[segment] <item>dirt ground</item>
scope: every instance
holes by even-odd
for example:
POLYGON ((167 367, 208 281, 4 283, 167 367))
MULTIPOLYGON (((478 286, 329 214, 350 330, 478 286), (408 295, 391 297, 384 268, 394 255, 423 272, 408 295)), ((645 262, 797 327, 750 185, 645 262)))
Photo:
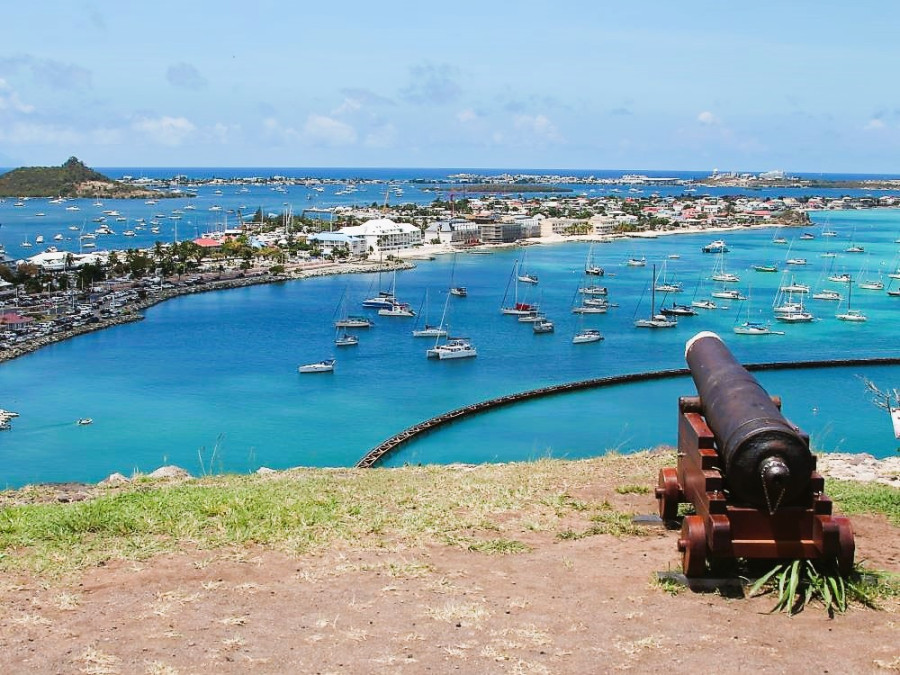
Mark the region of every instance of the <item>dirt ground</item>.
MULTIPOLYGON (((564 541, 545 533, 526 533, 521 539, 532 551, 498 556, 443 545, 416 549, 346 550, 296 558, 268 550, 188 551, 140 563, 116 562, 81 573, 78 578, 52 583, 36 577, 3 575, 0 584, 0 673, 423 673, 594 673, 618 671, 797 673, 881 673, 900 671, 900 601, 887 602, 880 612, 858 607, 831 620, 816 606, 794 617, 770 613, 772 598, 729 598, 717 593, 667 592, 654 582, 655 572, 678 569, 677 532, 656 529, 647 537, 596 536, 564 541)), ((853 517, 858 556, 870 567, 900 573, 899 532, 879 517, 853 517)))

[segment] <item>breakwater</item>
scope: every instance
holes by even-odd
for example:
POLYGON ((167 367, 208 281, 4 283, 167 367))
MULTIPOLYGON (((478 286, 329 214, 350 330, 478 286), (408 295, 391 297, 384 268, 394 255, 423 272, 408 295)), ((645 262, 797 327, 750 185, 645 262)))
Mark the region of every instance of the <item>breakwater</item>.
MULTIPOLYGON (((434 417, 407 428, 385 440, 365 454, 356 464, 356 468, 372 468, 385 457, 413 439, 455 421, 524 401, 583 390, 684 377, 690 374, 689 368, 680 368, 610 376, 553 385, 507 395, 471 404, 434 417)), ((900 357, 874 357, 870 358, 838 359, 744 364, 745 369, 754 372, 832 368, 860 366, 881 366, 900 365, 900 357)))

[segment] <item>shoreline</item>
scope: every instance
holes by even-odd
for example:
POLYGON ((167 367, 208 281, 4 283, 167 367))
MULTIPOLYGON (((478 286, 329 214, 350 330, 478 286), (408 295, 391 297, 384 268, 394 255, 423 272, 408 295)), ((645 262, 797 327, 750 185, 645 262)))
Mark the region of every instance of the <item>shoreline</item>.
POLYGON ((0 350, 0 366, 4 363, 39 350, 44 347, 83 335, 119 325, 140 321, 145 318, 142 312, 156 305, 177 297, 199 293, 221 291, 257 285, 279 283, 310 278, 335 275, 380 272, 414 268, 415 264, 405 261, 365 262, 351 263, 332 263, 303 267, 299 265, 286 270, 284 274, 273 275, 264 270, 252 270, 243 276, 237 276, 225 279, 210 279, 196 285, 184 285, 162 290, 150 297, 129 305, 122 314, 102 319, 98 322, 39 337, 25 343, 0 350))
POLYGON ((414 249, 405 249, 392 253, 393 260, 381 261, 329 262, 311 265, 289 264, 283 274, 273 275, 262 269, 249 270, 242 276, 208 279, 197 285, 183 285, 163 290, 146 299, 129 305, 121 315, 102 319, 98 322, 39 337, 26 343, 0 350, 0 364, 37 351, 41 348, 89 333, 119 325, 144 320, 143 311, 162 302, 184 295, 225 290, 263 284, 279 283, 316 277, 345 274, 381 272, 415 268, 415 261, 433 260, 435 256, 464 253, 474 250, 484 253, 526 246, 574 243, 605 243, 627 239, 649 239, 667 236, 789 227, 804 227, 808 225, 770 223, 706 227, 690 226, 669 230, 599 235, 595 234, 573 235, 551 234, 546 236, 530 238, 506 244, 484 244, 463 250, 448 243, 423 245, 414 249))

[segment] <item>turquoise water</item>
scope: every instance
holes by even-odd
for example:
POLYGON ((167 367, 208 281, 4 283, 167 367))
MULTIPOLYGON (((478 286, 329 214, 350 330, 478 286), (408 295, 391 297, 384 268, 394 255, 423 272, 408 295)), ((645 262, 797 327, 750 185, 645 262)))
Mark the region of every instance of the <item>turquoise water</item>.
MULTIPOLYGON (((572 346, 570 338, 581 323, 570 311, 589 249, 586 243, 528 247, 527 267, 542 280, 528 291, 556 323, 556 334, 538 335, 498 310, 516 259, 524 250, 456 256, 455 283, 468 286, 469 298, 451 298, 447 318, 454 333, 468 335, 479 349, 477 359, 440 363, 424 357, 432 341, 410 337, 415 320, 376 318, 376 327, 362 332, 359 347, 335 350, 331 322, 342 294, 354 305, 392 280, 374 275, 347 275, 181 297, 150 309, 144 321, 72 339, 0 366, 0 407, 21 412, 11 431, 0 434, 0 485, 16 486, 35 481, 98 480, 113 472, 149 471, 169 462, 193 471, 352 465, 370 448, 405 427, 467 403, 550 384, 614 374, 683 367, 683 343, 698 330, 719 331, 740 360, 755 362, 897 355, 897 302, 882 292, 855 291, 852 304, 869 314, 869 323, 856 325, 835 321, 836 303, 810 302, 821 322, 784 327, 786 336, 746 337, 732 335, 732 325, 749 314, 741 303, 681 321, 675 330, 634 330, 632 320, 649 313, 650 264, 666 261, 667 273, 685 284, 679 302, 708 291, 714 257, 699 250, 714 237, 728 241, 727 268, 742 277, 738 287, 750 295, 749 316, 766 319, 782 275, 751 272, 750 264, 774 260, 782 266, 789 247, 773 245, 771 229, 629 240, 594 246, 594 259, 606 268, 610 302, 619 304, 606 315, 585 317, 585 325, 597 327, 607 336, 605 342, 572 346), (299 376, 296 365, 336 355, 337 369, 332 375, 299 376), (634 255, 648 258, 647 268, 626 267, 623 261, 634 255), (95 424, 79 428, 74 421, 91 416, 95 424)), ((695 391, 688 379, 567 395, 523 404, 458 423, 407 446, 390 463, 517 460, 547 455, 581 457, 616 448, 626 451, 674 441, 677 396, 695 391)), ((884 388, 898 385, 898 369, 886 367, 773 373, 758 376, 771 393, 784 397, 786 413, 823 449, 870 452, 883 458, 897 451, 887 415, 872 405, 858 376, 865 375, 884 388)), ((840 254, 835 265, 857 275, 864 266, 873 273, 894 268, 900 233, 900 212, 881 210, 826 214, 837 239, 794 240, 789 255, 806 257, 810 264, 795 271, 795 279, 817 288, 831 261, 819 255, 830 248, 841 251, 852 242, 866 246, 865 255, 840 254)), ((397 294, 418 309, 428 289, 430 320, 440 318, 454 258, 443 256, 396 275, 397 294)), ((794 239, 800 230, 782 232, 794 239)))

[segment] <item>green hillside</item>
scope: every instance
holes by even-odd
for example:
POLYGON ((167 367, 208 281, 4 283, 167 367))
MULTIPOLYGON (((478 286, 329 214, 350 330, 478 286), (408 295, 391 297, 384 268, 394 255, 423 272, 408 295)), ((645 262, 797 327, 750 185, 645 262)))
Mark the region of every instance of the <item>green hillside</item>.
POLYGON ((164 196, 155 192, 121 184, 89 168, 76 158, 72 157, 59 167, 24 167, 15 169, 0 176, 0 197, 72 197, 93 198, 97 197, 138 198, 149 196, 164 196))

